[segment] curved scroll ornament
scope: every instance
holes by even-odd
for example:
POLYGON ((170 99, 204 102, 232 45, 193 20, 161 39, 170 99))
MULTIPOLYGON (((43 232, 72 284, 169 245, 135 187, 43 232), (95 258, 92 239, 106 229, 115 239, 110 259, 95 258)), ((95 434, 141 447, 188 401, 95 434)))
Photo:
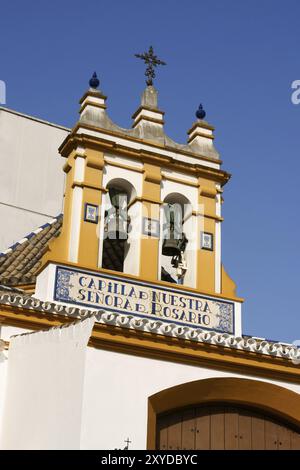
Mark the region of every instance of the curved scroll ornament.
POLYGON ((72 273, 68 271, 61 269, 57 272, 56 286, 55 291, 55 297, 58 298, 63 301, 70 301, 73 299, 70 295, 70 290, 73 286, 70 282, 72 273))
POLYGON ((232 333, 233 331, 233 316, 234 318, 233 311, 233 305, 231 304, 225 304, 220 302, 216 302, 216 304, 219 308, 219 314, 217 315, 219 318, 219 324, 217 329, 220 331, 225 332, 232 333))

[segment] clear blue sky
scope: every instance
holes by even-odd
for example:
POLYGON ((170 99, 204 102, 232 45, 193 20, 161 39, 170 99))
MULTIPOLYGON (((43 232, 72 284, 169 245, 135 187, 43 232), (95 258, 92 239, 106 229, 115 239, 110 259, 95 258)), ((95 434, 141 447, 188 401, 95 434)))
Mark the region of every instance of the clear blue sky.
POLYGON ((244 333, 285 341, 300 339, 300 311, 298 300, 300 285, 300 232, 299 209, 300 107, 291 103, 291 82, 300 78, 300 2, 292 0, 283 2, 268 0, 219 0, 151 1, 91 0, 84 2, 76 0, 28 1, 1 2, 0 57, 0 78, 7 83, 7 107, 70 127, 77 119, 78 101, 85 90, 91 74, 96 69, 101 81, 101 88, 108 97, 109 114, 120 126, 130 126, 132 113, 136 110, 144 85, 143 66, 133 53, 145 51, 151 43, 168 66, 160 69, 156 83, 159 93, 160 106, 166 113, 166 132, 177 141, 184 142, 198 104, 202 102, 207 112, 207 120, 216 127, 215 142, 224 163, 223 168, 234 175, 225 189, 223 211, 223 261, 228 272, 238 284, 238 294, 246 299, 244 306, 244 333))

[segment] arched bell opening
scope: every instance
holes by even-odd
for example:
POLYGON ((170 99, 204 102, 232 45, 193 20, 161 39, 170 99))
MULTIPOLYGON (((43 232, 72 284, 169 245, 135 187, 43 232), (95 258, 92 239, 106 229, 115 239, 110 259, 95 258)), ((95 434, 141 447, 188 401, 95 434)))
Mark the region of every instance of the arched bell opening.
POLYGON ((117 178, 110 181, 107 185, 107 192, 104 197, 103 226, 103 241, 102 268, 122 272, 124 272, 124 264, 129 251, 130 244, 131 219, 128 211, 128 207, 130 203, 136 196, 135 188, 125 179, 117 178))
POLYGON ((171 193, 164 199, 162 207, 162 232, 160 252, 161 265, 160 280, 178 284, 185 284, 185 279, 188 269, 187 251, 189 242, 189 224, 192 214, 192 207, 190 202, 184 195, 177 193, 171 193))

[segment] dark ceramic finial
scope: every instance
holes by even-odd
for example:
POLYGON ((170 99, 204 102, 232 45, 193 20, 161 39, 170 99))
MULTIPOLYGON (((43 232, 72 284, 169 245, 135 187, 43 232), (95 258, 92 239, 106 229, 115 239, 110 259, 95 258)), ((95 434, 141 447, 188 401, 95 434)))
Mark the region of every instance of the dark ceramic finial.
POLYGON ((91 88, 95 88, 95 89, 99 87, 100 82, 97 76, 96 72, 94 72, 91 79, 89 80, 89 84, 91 88))
POLYGON ((206 114, 205 110, 203 108, 202 104, 200 104, 198 109, 195 114, 196 114, 196 117, 201 120, 205 118, 206 114))

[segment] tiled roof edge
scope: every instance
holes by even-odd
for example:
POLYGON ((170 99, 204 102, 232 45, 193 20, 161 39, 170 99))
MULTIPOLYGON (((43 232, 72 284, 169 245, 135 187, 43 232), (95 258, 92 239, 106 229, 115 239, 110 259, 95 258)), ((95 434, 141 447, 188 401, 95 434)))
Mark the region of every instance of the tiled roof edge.
POLYGON ((31 232, 20 240, 12 245, 6 250, 2 252, 0 252, 0 257, 5 256, 15 250, 17 246, 21 245, 32 238, 33 236, 37 234, 43 230, 47 227, 52 225, 60 219, 60 218, 64 215, 61 213, 50 221, 44 224, 33 231, 31 232))
POLYGON ((25 294, 0 292, 0 304, 26 308, 36 311, 61 316, 61 315, 77 319, 84 319, 94 314, 98 323, 142 331, 166 336, 170 336, 195 342, 215 345, 221 347, 252 352, 262 355, 266 355, 291 360, 296 364, 300 364, 300 348, 295 345, 277 342, 272 342, 258 338, 246 336, 242 336, 238 337, 225 333, 178 325, 164 321, 145 318, 138 318, 132 315, 107 312, 101 309, 97 310, 83 309, 54 302, 45 302, 25 294))

